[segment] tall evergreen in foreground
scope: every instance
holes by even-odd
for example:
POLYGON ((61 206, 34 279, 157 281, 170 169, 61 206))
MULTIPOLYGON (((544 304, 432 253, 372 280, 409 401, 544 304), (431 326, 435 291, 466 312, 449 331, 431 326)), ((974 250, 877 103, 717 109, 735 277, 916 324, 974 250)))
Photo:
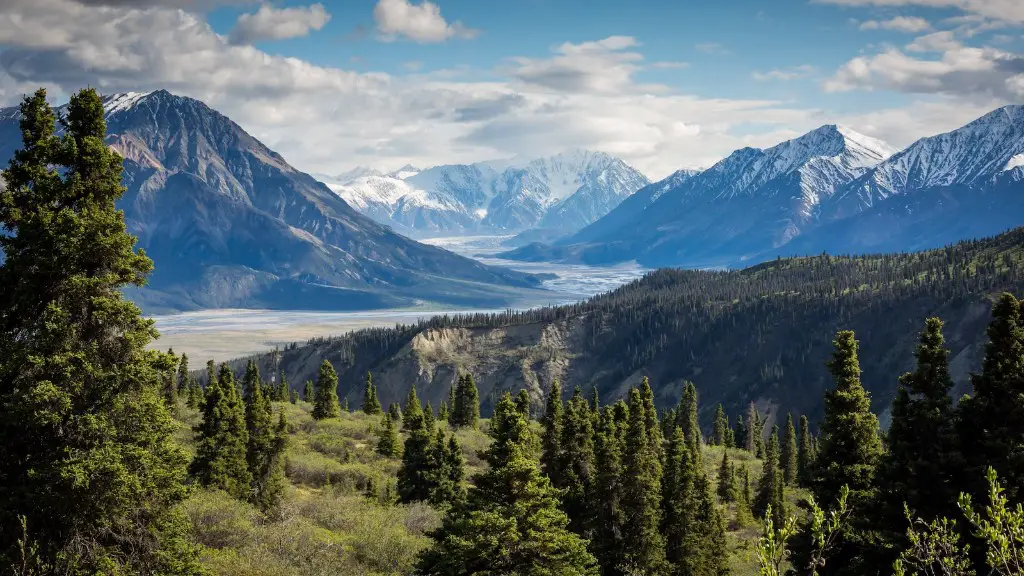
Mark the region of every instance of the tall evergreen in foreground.
POLYGON ((437 486, 436 469, 438 464, 437 455, 433 453, 434 429, 433 418, 428 419, 421 409, 419 412, 408 413, 404 414, 404 426, 408 433, 402 452, 402 463, 398 472, 397 489, 400 502, 407 503, 428 500, 437 486))
POLYGON ((623 534, 624 518, 621 506, 622 494, 622 446, 619 439, 615 406, 608 406, 602 411, 598 428, 595 434, 595 475, 593 495, 594 530, 591 536, 592 548, 604 575, 619 574, 616 570, 618 560, 623 554, 623 534))
MULTIPOLYGON (((658 574, 665 566, 665 540, 659 529, 662 517, 661 504, 662 495, 661 491, 662 471, 658 454, 650 439, 649 413, 639 390, 630 389, 629 400, 629 420, 623 456, 624 462, 624 473, 621 504, 623 514, 622 555, 619 559, 620 569, 625 573, 658 574)), ((660 429, 655 421, 655 428, 660 439, 660 429)))
POLYGON ((319 420, 338 417, 340 413, 340 407, 337 393, 338 381, 337 374, 332 364, 326 358, 321 365, 315 389, 313 410, 311 414, 314 419, 319 420))
POLYGON ((489 468, 478 476, 467 497, 467 506, 448 511, 441 527, 432 534, 432 545, 421 553, 416 572, 425 576, 496 574, 597 576, 596 562, 587 549, 587 542, 567 529, 568 519, 558 507, 557 493, 529 453, 535 441, 528 423, 517 408, 510 394, 505 393, 496 405, 490 428, 493 442, 482 454, 489 468))
POLYGON ((366 377, 362 405, 363 412, 369 415, 376 415, 382 413, 382 407, 377 397, 377 393, 372 378, 372 374, 368 372, 366 377))
POLYGON ((417 395, 414 384, 409 389, 404 406, 401 413, 401 419, 403 423, 402 430, 408 430, 413 426, 422 424, 422 420, 424 417, 424 412, 417 395))
POLYGON ((763 463, 762 473, 759 480, 753 504, 753 511, 762 518, 770 507, 773 516, 772 520, 775 525, 783 525, 786 517, 785 502, 783 493, 784 481, 784 474, 780 464, 780 450, 778 432, 778 428, 774 427, 766 447, 766 453, 763 463))
POLYGON ((219 375, 212 384, 208 385, 202 413, 202 422, 196 427, 197 439, 196 455, 191 464, 190 472, 201 484, 220 489, 239 499, 246 499, 249 495, 251 480, 246 457, 249 442, 244 404, 235 385, 232 372, 227 364, 222 364, 219 375))
POLYGON ((677 416, 678 420, 677 423, 681 426, 684 436, 690 446, 691 450, 703 444, 703 438, 699 423, 699 412, 698 395, 695 385, 691 382, 687 382, 685 386, 683 395, 677 416))
POLYGON ((452 426, 456 427, 475 428, 480 417, 480 403, 478 390, 471 374, 467 373, 460 376, 455 392, 454 406, 450 413, 449 421, 452 426))
POLYGON ((378 441, 376 451, 379 454, 386 457, 396 457, 400 455, 402 450, 397 428, 390 414, 386 413, 381 416, 381 423, 378 432, 378 441))
POLYGON ((718 446, 728 446, 730 430, 728 418, 725 414, 723 405, 719 404, 716 408, 714 420, 714 431, 712 440, 712 444, 718 446))
POLYGON ((783 437, 780 446, 780 463, 786 485, 792 486, 796 485, 799 468, 798 457, 798 449, 797 437, 792 415, 790 412, 787 416, 783 437))
POLYGON ((813 468, 815 456, 813 445, 813 439, 810 432, 808 418, 801 415, 799 427, 799 434, 797 460, 797 473, 799 486, 806 488, 811 485, 814 472, 813 468))
POLYGON ((562 390, 558 379, 554 380, 546 398, 545 413, 542 420, 543 430, 541 445, 542 450, 540 460, 541 469, 548 477, 556 488, 563 486, 562 479, 559 475, 561 452, 561 442, 563 413, 562 390))
POLYGON ((177 380, 177 390, 179 395, 183 395, 187 394, 190 381, 188 355, 183 353, 178 367, 177 380))
POLYGON ((163 354, 146 348, 156 335, 152 320, 143 318, 138 307, 122 297, 122 288, 144 285, 153 263, 135 245, 115 204, 122 195, 122 159, 105 144, 104 107, 98 94, 90 88, 74 94, 61 121, 65 135, 56 137, 55 115, 42 89, 24 99, 19 120, 23 143, 2 175, 6 185, 0 192, 0 248, 4 255, 0 274, 0 434, 0 565, 12 566, 22 518, 39 557, 53 572, 194 574, 200 572, 175 506, 185 498, 184 478, 187 456, 171 439, 175 427, 159 393, 163 354))
POLYGON ((561 454, 558 460, 558 477, 562 479, 563 499, 563 508, 570 520, 570 528, 582 535, 591 524, 592 512, 589 499, 592 493, 594 470, 593 421, 588 404, 578 386, 567 405, 562 427, 562 436, 560 440, 561 454))

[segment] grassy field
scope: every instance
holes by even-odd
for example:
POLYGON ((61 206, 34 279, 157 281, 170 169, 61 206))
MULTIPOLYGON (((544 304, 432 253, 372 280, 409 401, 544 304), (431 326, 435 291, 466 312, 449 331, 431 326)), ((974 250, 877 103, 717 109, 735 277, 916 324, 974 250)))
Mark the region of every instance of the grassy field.
MULTIPOLYGON (((310 417, 311 405, 301 401, 296 404, 275 403, 275 411, 285 410, 291 432, 286 453, 286 474, 289 481, 280 511, 268 518, 255 508, 219 492, 197 489, 183 507, 197 542, 202 545, 204 562, 214 574, 228 576, 385 576, 410 575, 417 553, 429 543, 427 534, 441 523, 441 514, 426 504, 398 505, 390 501, 399 461, 375 454, 379 419, 359 412, 343 413, 340 418, 317 422, 310 417)), ((737 525, 735 510, 731 506, 723 511, 728 523, 732 573, 737 576, 754 576, 757 572, 753 546, 759 534, 759 525, 737 525)), ((485 466, 477 453, 489 444, 486 419, 477 430, 456 431, 467 461, 469 478, 485 466)), ((194 446, 191 429, 200 419, 197 411, 178 405, 178 440, 191 451, 194 446)), ((761 462, 743 450, 730 450, 730 460, 749 466, 752 486, 761 472, 761 462)), ((706 447, 703 462, 714 487, 723 448, 706 447)), ((789 495, 793 502, 805 495, 797 491, 789 495)))

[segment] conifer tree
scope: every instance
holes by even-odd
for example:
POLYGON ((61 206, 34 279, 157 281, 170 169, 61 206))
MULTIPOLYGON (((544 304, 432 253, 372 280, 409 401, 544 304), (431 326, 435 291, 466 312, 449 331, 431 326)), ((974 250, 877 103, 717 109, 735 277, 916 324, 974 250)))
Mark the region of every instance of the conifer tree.
POLYGON ((449 410, 449 414, 455 411, 456 406, 457 390, 458 385, 460 385, 462 381, 462 377, 460 374, 457 384, 450 387, 449 390, 448 406, 449 410))
POLYGON ((283 402, 288 401, 290 394, 290 387, 283 370, 280 370, 278 376, 278 384, 274 400, 276 401, 283 402))
POLYGON ((195 409, 199 407, 203 393, 195 377, 190 377, 189 383, 187 387, 187 399, 186 404, 188 408, 195 409))
POLYGON ((337 374, 332 364, 326 358, 321 365, 316 385, 313 410, 311 414, 314 419, 319 420, 339 417, 340 409, 337 392, 338 382, 337 374))
POLYGON ((602 411, 600 423, 595 435, 595 475, 592 505, 594 512, 594 528, 592 534, 592 547, 601 569, 601 574, 617 574, 618 559, 624 554, 623 528, 624 518, 621 506, 622 492, 622 446, 619 439, 618 426, 615 415, 615 406, 609 406, 602 411))
POLYGON ((719 404, 716 408, 714 420, 714 431, 712 444, 718 446, 726 446, 729 432, 729 423, 722 404, 719 404))
POLYGON ((448 405, 446 401, 442 401, 438 411, 438 420, 442 422, 447 422, 449 414, 448 405))
POLYGON ((562 488, 563 480, 559 473, 560 469, 563 409, 562 394, 560 382, 555 379, 547 395, 545 413, 542 421, 543 431, 541 446, 542 450, 540 460, 541 469, 547 476, 555 487, 562 488))
POLYGON ((313 384, 311 380, 306 380, 303 387, 303 392, 302 397, 303 401, 311 403, 314 401, 314 397, 313 384))
POLYGON ((747 430, 744 421, 743 414, 737 416, 734 432, 734 443, 737 448, 746 449, 747 430))
POLYGON ((421 405, 416 392, 415 386, 411 385, 406 397, 405 404, 401 412, 402 425, 403 430, 408 430, 410 426, 417 425, 421 421, 424 416, 424 412, 421 405))
POLYGON ((430 401, 428 401, 423 409, 425 415, 429 414, 431 419, 432 419, 436 422, 436 418, 434 409, 430 401))
POLYGON ((517 407, 527 420, 531 420, 531 403, 527 389, 521 389, 515 399, 517 407))
POLYGON ((393 420, 389 414, 386 413, 381 416, 381 424, 378 433, 378 441, 376 449, 377 453, 386 457, 398 457, 401 453, 401 444, 397 429, 393 420))
POLYGON ((430 503, 434 506, 442 509, 461 506, 465 501, 466 492, 465 487, 465 460, 462 454, 461 447, 455 435, 450 435, 446 440, 444 432, 439 429, 435 436, 435 442, 431 454, 435 461, 433 468, 434 477, 433 482, 434 486, 429 498, 430 503))
POLYGON ((397 403, 390 403, 387 414, 388 413, 392 420, 396 424, 400 423, 404 423, 404 417, 401 409, 397 403))
POLYGON ((987 329, 988 339, 980 373, 971 375, 973 396, 960 403, 960 434, 966 466, 966 477, 971 479, 969 492, 979 496, 987 489, 980 479, 986 478, 987 467, 993 468, 1002 480, 1009 501, 1021 501, 1024 497, 1024 322, 1020 300, 1005 292, 995 303, 992 310, 992 319, 987 329))
MULTIPOLYGON (((630 391, 629 420, 624 453, 624 473, 621 505, 624 517, 623 532, 623 554, 620 560, 620 569, 627 573, 657 574, 665 567, 665 540, 660 531, 661 515, 661 480, 662 472, 657 451, 652 444, 649 435, 651 429, 650 414, 640 391, 634 388, 630 391)), ((660 431, 655 418, 653 428, 660 437, 660 431)))
POLYGON ((277 489, 272 484, 278 460, 277 455, 278 445, 277 432, 273 425, 270 399, 264 396, 257 365, 250 359, 244 378, 245 401, 245 418, 248 437, 246 459, 252 480, 249 498, 266 511, 276 503, 278 497, 266 493, 266 489, 277 489))
POLYGON ((247 411, 254 395, 258 395, 262 401, 263 396, 263 392, 258 368, 254 360, 250 359, 247 364, 246 371, 243 377, 242 389, 243 393, 243 400, 246 404, 247 411))
POLYGON ((658 416, 657 409, 654 402, 654 395, 648 378, 644 376, 639 390, 641 397, 644 414, 644 419, 647 431, 647 441, 650 447, 654 450, 656 455, 660 459, 663 453, 663 442, 664 438, 658 416))
MULTIPOLYGON (((297 391, 295 390, 291 390, 290 392, 290 396, 289 400, 292 405, 296 404, 298 400, 299 396, 297 391)), ((345 406, 344 405, 343 408, 347 408, 347 401, 346 399, 345 406)))
POLYGON ((780 448, 780 460, 783 471, 783 475, 786 485, 795 486, 797 482, 798 470, 798 448, 795 428, 793 422, 792 413, 787 415, 784 434, 780 448))
POLYGON ((717 494, 722 503, 728 503, 735 502, 738 497, 736 490, 736 480, 734 474, 734 470, 728 459, 728 450, 723 450, 723 457, 719 468, 717 482, 717 494))
POLYGON ((227 364, 222 364, 219 375, 207 389, 203 409, 203 419, 195 430, 197 437, 196 455, 191 464, 190 473, 203 485, 223 490, 237 499, 248 499, 252 480, 246 457, 249 439, 247 430, 244 404, 235 385, 232 372, 227 364))
POLYGON ((22 148, 15 152, 1 178, 6 183, 0 193, 0 252, 5 255, 0 267, 0 456, 0 565, 14 567, 13 549, 23 520, 38 546, 35 555, 55 573, 139 573, 192 574, 201 572, 175 506, 185 497, 184 476, 187 457, 171 438, 175 426, 159 394, 166 354, 146 349, 156 335, 153 323, 121 295, 124 287, 144 285, 153 263, 135 245, 115 204, 122 195, 122 159, 107 145, 103 103, 94 89, 74 93, 61 119, 63 136, 56 136, 55 116, 42 89, 24 99, 20 109, 22 148))
POLYGON ((757 455, 757 437, 760 432, 758 424, 759 420, 759 415, 753 402, 750 402, 747 413, 746 424, 744 428, 744 446, 747 451, 757 455))
POLYGON ((704 443, 699 424, 699 412, 698 395, 695 385, 691 382, 686 382, 684 392, 678 414, 679 424, 682 428, 684 436, 692 450, 704 443))
POLYGON ((665 452, 665 464, 662 488, 662 525, 661 530, 666 542, 665 558, 673 566, 675 572, 681 572, 687 550, 687 538, 692 535, 692 518, 694 499, 695 483, 692 455, 688 447, 681 426, 675 425, 672 430, 665 452))
POLYGON ((369 415, 376 415, 382 413, 382 408, 377 396, 377 392, 372 380, 372 374, 368 371, 366 379, 362 404, 362 408, 363 412, 369 415))
POLYGON ((177 405, 177 376, 178 360, 174 354, 173 349, 169 349, 166 355, 162 357, 158 365, 158 369, 161 373, 161 379, 163 382, 163 388, 162 392, 165 403, 171 411, 173 415, 176 411, 177 405))
POLYGON ((211 386, 217 379, 217 375, 216 366, 213 359, 208 360, 206 365, 207 369, 207 387, 211 386))
POLYGON ((534 440, 528 424, 516 406, 510 394, 505 393, 496 405, 490 429, 494 441, 482 454, 489 468, 479 475, 469 492, 466 506, 448 511, 441 527, 432 534, 433 545, 421 553, 416 572, 424 576, 446 576, 456 574, 554 574, 569 576, 597 576, 594 558, 587 550, 587 542, 567 529, 568 519, 559 509, 557 493, 529 455, 534 440))
POLYGON ((475 428, 479 419, 480 411, 480 403, 478 390, 471 374, 467 373, 460 377, 456 392, 454 408, 450 417, 450 422, 454 427, 475 428))
POLYGON ((754 512, 760 517, 764 517, 766 511, 770 508, 773 516, 772 520, 775 525, 779 525, 780 520, 785 521, 786 515, 783 494, 784 477, 780 464, 780 452, 778 432, 778 428, 774 427, 766 447, 761 476, 758 483, 753 505, 754 512))
POLYGON ((408 433, 402 453, 402 462, 398 472, 397 490, 399 501, 405 503, 429 500, 437 485, 436 478, 436 471, 438 460, 433 452, 434 429, 432 416, 428 424, 426 416, 422 411, 404 414, 404 425, 408 433))
POLYGON ((351 411, 348 398, 347 396, 342 399, 341 406, 341 412, 344 414, 350 414, 351 411))
POLYGON ((188 392, 188 387, 190 383, 189 366, 188 355, 183 352, 178 368, 177 383, 179 395, 186 395, 188 392))
POLYGON ((592 490, 594 455, 592 419, 589 406, 578 386, 567 405, 562 425, 562 436, 559 443, 561 447, 561 456, 558 462, 558 477, 562 478, 563 499, 563 508, 570 520, 570 528, 577 533, 582 535, 590 524, 591 512, 588 500, 592 490))
POLYGON ((805 488, 810 487, 814 473, 813 468, 813 450, 811 432, 810 434, 808 418, 801 415, 800 420, 798 452, 798 482, 801 487, 805 488))
POLYGON ((592 387, 590 410, 591 408, 592 423, 592 427, 596 430, 598 426, 601 415, 601 409, 599 392, 596 386, 592 387))

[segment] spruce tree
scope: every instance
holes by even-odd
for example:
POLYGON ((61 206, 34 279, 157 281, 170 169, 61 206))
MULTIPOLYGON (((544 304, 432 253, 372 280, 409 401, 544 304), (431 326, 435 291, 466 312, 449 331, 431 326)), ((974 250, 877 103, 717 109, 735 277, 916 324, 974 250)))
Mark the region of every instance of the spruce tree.
POLYGON ((387 414, 388 413, 392 420, 396 424, 400 423, 404 423, 404 418, 400 406, 396 403, 390 403, 387 414))
POLYGON ((165 403, 171 411, 172 414, 176 413, 178 392, 177 389, 177 377, 178 359, 174 354, 172 349, 168 349, 167 354, 162 357, 158 366, 163 384, 163 388, 162 392, 165 403))
POLYGON ((746 423, 744 427, 744 448, 753 454, 757 455, 757 438, 760 432, 758 424, 759 420, 759 415, 753 402, 749 402, 746 423))
POLYGON ((278 383, 274 401, 284 402, 288 401, 290 394, 290 387, 283 370, 280 370, 278 376, 278 383))
POLYGON ((5 184, 0 193, 0 287, 0 555, 0 565, 14 567, 15 540, 21 535, 19 519, 24 519, 40 560, 55 573, 139 573, 192 574, 200 571, 176 507, 186 496, 184 484, 187 456, 172 439, 175 426, 159 394, 167 355, 146 349, 157 335, 152 321, 122 295, 123 288, 143 285, 153 265, 142 251, 137 252, 115 203, 122 195, 122 160, 105 142, 106 130, 102 100, 92 88, 74 94, 61 119, 63 136, 56 136, 56 117, 42 89, 22 101, 19 121, 23 143, 1 176, 5 184))
POLYGON ((448 406, 450 415, 456 409, 457 389, 458 385, 461 384, 462 376, 460 376, 457 384, 450 387, 449 390, 448 406))
POLYGON ((719 468, 717 482, 717 494, 722 503, 728 503, 735 502, 738 497, 736 490, 736 481, 733 468, 728 459, 728 449, 723 450, 723 457, 719 468))
MULTIPOLYGON (((290 396, 289 401, 292 405, 297 404, 297 403, 299 396, 298 392, 296 390, 291 390, 290 392, 290 396)), ((343 405, 343 409, 348 407, 347 406, 347 399, 344 407, 343 405)))
POLYGON ((529 425, 516 406, 510 394, 505 393, 495 407, 490 429, 494 441, 482 455, 489 466, 479 475, 469 492, 466 506, 448 511, 441 527, 432 534, 432 546, 421 553, 416 572, 424 576, 446 576, 456 574, 555 574, 567 576, 597 576, 595 560, 587 550, 587 542, 567 529, 568 519, 559 509, 557 492, 529 454, 534 441, 529 425))
POLYGON ((424 413, 416 392, 415 386, 411 385, 407 394, 404 406, 401 413, 402 425, 403 430, 408 430, 410 426, 417 425, 424 418, 424 413))
POLYGON ((457 508, 464 504, 466 495, 465 480, 465 462, 459 442, 454 434, 450 435, 446 440, 442 430, 438 430, 435 436, 435 441, 432 451, 432 456, 435 461, 433 468, 433 489, 429 497, 429 502, 434 506, 442 509, 457 508))
POLYGON ((446 401, 442 401, 438 411, 438 420, 442 422, 447 422, 449 415, 448 405, 446 401))
MULTIPOLYGON (((634 388, 629 394, 629 423, 625 441, 624 460, 624 473, 621 505, 624 517, 623 530, 623 554, 619 561, 620 569, 627 573, 657 574, 665 567, 665 540, 660 531, 661 515, 661 481, 662 471, 657 450, 652 444, 649 434, 651 428, 650 415, 640 391, 634 388)), ((654 428, 660 438, 660 431, 655 418, 654 428)))
POLYGON ((215 383, 217 379, 217 375, 216 366, 213 359, 208 360, 206 365, 207 371, 207 385, 208 387, 215 383))
POLYGON ((801 415, 800 420, 798 452, 798 482, 801 487, 806 488, 810 487, 814 473, 813 468, 813 450, 811 432, 810 434, 808 418, 801 415))
POLYGON ((199 407, 203 392, 194 376, 189 378, 189 383, 187 386, 187 399, 186 404, 188 408, 195 409, 199 407))
POLYGON ((714 431, 712 444, 718 446, 726 446, 729 432, 729 423, 722 404, 719 404, 716 408, 714 420, 714 431))
POLYGON ((695 385, 691 382, 686 382, 684 392, 677 417, 686 439, 692 450, 697 446, 703 445, 703 439, 699 424, 699 412, 698 395, 695 385))
POLYGON ((673 426, 665 452, 665 463, 662 487, 662 525, 661 530, 666 542, 665 557, 674 568, 673 572, 681 573, 688 552, 687 539, 692 536, 695 486, 695 470, 692 460, 692 455, 688 447, 681 426, 673 426))
POLYGON ((303 387, 302 400, 311 404, 314 400, 313 384, 311 380, 306 380, 303 387))
POLYGON ((562 479, 563 499, 563 508, 570 520, 570 528, 577 533, 583 535, 586 529, 590 525, 591 511, 588 500, 592 490, 594 455, 592 418, 590 408, 579 387, 575 387, 573 396, 568 403, 562 425, 562 436, 559 443, 561 447, 561 455, 558 461, 558 476, 562 479))
POLYGON ((377 392, 372 380, 372 374, 368 371, 366 378, 362 406, 363 412, 369 415, 376 415, 382 413, 382 408, 377 396, 377 392))
POLYGON ((663 453, 663 443, 664 437, 661 428, 656 407, 654 401, 654 395, 648 378, 644 376, 639 390, 641 397, 644 414, 644 419, 647 431, 647 441, 649 445, 660 459, 663 453))
POLYGON ((791 412, 787 416, 784 434, 780 448, 780 460, 786 485, 795 486, 797 482, 798 470, 798 448, 795 428, 791 412))
POLYGON ((203 409, 203 419, 196 428, 197 440, 196 454, 190 468, 190 472, 202 485, 223 490, 237 499, 248 499, 252 480, 246 457, 249 442, 244 404, 238 392, 230 367, 222 363, 219 375, 207 389, 203 409))
POLYGON ((553 382, 547 396, 545 412, 542 422, 543 430, 541 445, 542 449, 540 460, 541 469, 547 476, 555 487, 562 488, 563 480, 559 474, 561 454, 561 443, 563 411, 562 393, 560 383, 556 378, 553 382))
POLYGON ((734 443, 737 448, 746 449, 746 445, 747 431, 743 416, 742 414, 737 416, 734 432, 734 443))
POLYGON ((616 574, 618 560, 624 553, 623 529, 624 525, 624 518, 621 506, 622 494, 622 446, 620 442, 614 406, 609 406, 602 411, 600 423, 595 435, 595 475, 592 505, 594 512, 594 529, 592 533, 592 548, 600 566, 602 574, 616 574))
POLYGON ((454 408, 450 418, 450 423, 455 427, 476 428, 480 413, 480 403, 478 390, 471 374, 467 373, 460 377, 456 392, 454 408))
POLYGON ((531 420, 531 401, 528 393, 526 389, 521 389, 515 398, 515 400, 517 407, 527 420, 531 420))
POLYGON ((332 364, 326 358, 321 365, 316 385, 312 416, 316 421, 340 416, 340 409, 337 392, 338 380, 337 374, 332 364))
POLYGON ((434 432, 432 423, 429 427, 424 414, 422 411, 405 414, 404 425, 408 433, 402 453, 402 462, 398 472, 397 489, 399 501, 405 503, 429 500, 436 486, 436 471, 438 460, 433 453, 434 432))
POLYGON ((189 363, 187 354, 183 353, 178 367, 177 382, 177 390, 179 395, 186 395, 188 392, 188 387, 190 382, 189 367, 189 363))
POLYGON ((762 473, 758 483, 753 505, 753 511, 762 518, 770 507, 772 513, 774 525, 783 525, 786 517, 785 502, 783 495, 784 476, 780 464, 780 453, 778 428, 774 427, 772 433, 766 446, 765 455, 762 465, 762 473))
POLYGON ((272 493, 277 487, 272 485, 278 461, 277 454, 278 447, 277 432, 272 422, 272 413, 270 399, 264 396, 260 382, 258 369, 254 361, 250 359, 244 379, 245 400, 245 416, 248 439, 246 455, 247 464, 252 480, 249 499, 267 511, 275 505, 279 495, 267 494, 268 490, 272 493))
POLYGON ((393 420, 389 414, 386 413, 381 416, 381 424, 378 433, 378 441, 376 451, 380 455, 391 458, 401 455, 401 444, 397 429, 393 420))

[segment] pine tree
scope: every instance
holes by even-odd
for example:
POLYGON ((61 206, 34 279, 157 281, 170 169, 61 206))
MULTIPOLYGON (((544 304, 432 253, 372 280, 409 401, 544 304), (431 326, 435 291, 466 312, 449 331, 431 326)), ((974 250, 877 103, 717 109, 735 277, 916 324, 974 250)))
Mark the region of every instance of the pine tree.
POLYGON ((733 468, 728 459, 728 449, 723 450, 723 457, 719 468, 717 482, 717 494, 722 503, 728 503, 735 502, 738 497, 736 490, 736 481, 733 468))
POLYGON ((104 107, 98 94, 90 88, 74 94, 61 119, 64 135, 56 136, 55 116, 42 89, 24 99, 19 120, 23 144, 2 174, 5 186, 0 192, 0 251, 0 375, 0 548, 0 565, 14 567, 13 549, 22 518, 38 544, 37 557, 55 573, 200 573, 176 506, 185 496, 184 478, 187 457, 171 438, 175 426, 159 394, 166 354, 146 349, 156 335, 153 323, 121 295, 124 287, 144 285, 153 263, 135 245, 115 204, 122 195, 122 159, 105 144, 104 107))
MULTIPOLYGON (((297 391, 293 389, 293 390, 290 391, 290 396, 289 400, 292 405, 297 404, 298 399, 299 395, 297 391)), ((347 399, 343 408, 347 408, 347 399)))
POLYGON ((592 547, 600 565, 602 574, 614 574, 620 557, 624 554, 622 534, 623 534, 624 518, 621 506, 622 492, 622 445, 620 444, 614 406, 609 406, 602 411, 600 423, 595 435, 595 475, 593 496, 591 504, 594 510, 594 528, 592 537, 592 547))
POLYGON ((246 458, 249 439, 247 430, 244 404, 238 393, 230 367, 226 364, 222 364, 217 378, 208 386, 203 407, 203 419, 195 430, 197 437, 196 455, 191 464, 190 473, 203 485, 223 490, 236 498, 248 499, 252 479, 246 458))
POLYGON ((655 452, 659 460, 663 453, 663 444, 664 436, 662 432, 654 400, 654 395, 648 378, 644 377, 641 383, 640 392, 644 413, 644 418, 647 430, 647 440, 649 445, 655 452))
POLYGON ((758 424, 759 420, 759 415, 753 402, 750 402, 747 413, 746 424, 744 428, 744 446, 747 451, 757 455, 757 437, 760 432, 758 424))
POLYGON ((746 449, 747 429, 742 415, 738 414, 734 432, 734 443, 737 448, 746 449))
POLYGON ((382 413, 382 408, 377 396, 377 392, 372 380, 372 374, 368 372, 366 379, 362 404, 362 408, 363 412, 369 415, 376 415, 382 413))
POLYGON ((187 387, 187 399, 186 404, 188 408, 195 409, 199 407, 203 393, 195 377, 190 377, 187 387))
POLYGON ((311 380, 306 380, 303 387, 302 400, 311 404, 314 400, 313 384, 311 380))
POLYGON ((162 357, 158 367, 162 375, 163 385, 163 395, 164 401, 173 415, 176 411, 177 407, 177 377, 178 359, 174 354, 172 349, 168 349, 167 354, 162 357))
MULTIPOLYGON (((450 386, 449 391, 448 405, 449 411, 449 416, 456 409, 457 389, 458 383, 457 385, 450 386)), ((460 385, 462 381, 462 378, 460 375, 458 382, 460 385)))
POLYGON ((797 469, 798 467, 798 482, 801 487, 805 488, 810 487, 814 473, 813 468, 813 454, 812 439, 809 428, 809 423, 806 416, 801 416, 800 421, 797 469))
POLYGON ((274 431, 274 445, 263 472, 263 481, 257 479, 256 504, 264 511, 276 510, 279 506, 283 496, 286 483, 284 469, 284 455, 288 440, 288 422, 283 410, 278 413, 278 422, 274 431))
POLYGON ((596 576, 595 560, 587 550, 587 542, 567 529, 568 519, 558 508, 557 492, 528 454, 534 441, 529 426, 516 406, 510 394, 505 393, 496 405, 490 429, 494 441, 482 454, 489 468, 476 477, 476 482, 469 492, 466 507, 448 512, 441 527, 432 534, 433 545, 421 553, 416 572, 424 576, 446 576, 456 574, 555 574, 567 576, 596 576))
POLYGON ((526 389, 521 389, 515 399, 517 407, 527 420, 531 420, 531 401, 528 393, 526 389))
POLYGON ((460 377, 456 392, 454 408, 450 417, 450 423, 455 427, 476 428, 480 413, 479 393, 471 374, 467 373, 460 377))
POLYGON ((443 422, 447 422, 449 415, 448 405, 446 401, 442 401, 438 411, 438 420, 443 422))
MULTIPOLYGON (((649 437, 650 426, 650 415, 640 391, 634 388, 630 391, 629 420, 624 453, 624 473, 621 505, 624 517, 623 532, 623 555, 620 559, 620 569, 627 573, 659 574, 665 565, 665 540, 659 529, 661 521, 661 480, 662 472, 657 450, 653 446, 649 437)), ((660 429, 655 421, 655 428, 660 437, 660 429)))
POLYGON ((390 415, 385 413, 381 417, 381 424, 378 433, 378 441, 376 449, 377 453, 386 457, 398 457, 401 453, 401 445, 399 436, 394 422, 390 415))
POLYGON ((400 406, 396 403, 391 403, 389 407, 387 412, 391 418, 395 423, 404 423, 404 418, 400 406))
POLYGON ((557 378, 552 384, 547 396, 545 413, 542 422, 544 428, 541 442, 542 450, 540 460, 541 469, 555 487, 562 488, 563 480, 559 474, 560 468, 563 407, 561 386, 557 378))
POLYGON ((400 503, 408 503, 429 500, 436 487, 436 471, 438 460, 433 453, 434 428, 432 416, 429 423, 421 409, 420 412, 405 413, 404 425, 408 433, 402 453, 402 462, 398 472, 397 490, 400 503))
POLYGON ((277 463, 277 442, 276 431, 272 423, 272 415, 270 399, 264 396, 257 365, 250 359, 244 378, 245 401, 245 419, 248 438, 246 456, 247 466, 252 479, 249 499, 266 511, 276 504, 276 496, 269 496, 265 491, 272 479, 277 463))
POLYGON ((798 470, 798 449, 796 433, 791 412, 787 417, 783 439, 782 439, 780 456, 784 479, 786 485, 795 486, 797 482, 798 470))
POLYGON ((444 509, 453 507, 458 508, 464 504, 466 495, 465 480, 465 462, 459 442, 454 434, 450 435, 445 443, 445 436, 442 430, 437 430, 432 455, 435 460, 433 481, 434 487, 428 499, 433 506, 444 509))
POLYGON ((774 427, 766 447, 761 476, 758 483, 753 505, 753 511, 762 518, 770 507, 773 516, 772 520, 775 525, 781 525, 780 521, 784 522, 786 517, 785 502, 783 495, 784 476, 780 464, 780 453, 778 428, 774 427))
POLYGON ((288 401, 290 394, 290 387, 283 370, 280 370, 278 375, 279 377, 278 386, 276 392, 275 401, 283 402, 288 401))
POLYGON ((187 354, 183 353, 178 367, 177 386, 177 391, 179 395, 186 395, 188 392, 188 387, 190 383, 189 366, 188 358, 187 354))
POLYGON ((326 358, 321 365, 316 385, 313 410, 311 414, 314 419, 319 420, 339 417, 340 409, 337 392, 338 382, 337 374, 332 364, 326 358))
POLYGON ((560 440, 561 452, 558 462, 558 477, 562 478, 563 500, 563 508, 570 520, 570 528, 577 533, 583 535, 586 529, 590 525, 591 511, 588 500, 592 490, 594 455, 592 419, 589 406, 578 386, 568 404, 562 424, 562 435, 560 440))
POLYGON ((207 369, 207 387, 211 386, 217 379, 217 375, 216 366, 213 359, 207 361, 206 367, 207 369))
POLYGON ((722 404, 719 404, 716 409, 714 420, 714 426, 713 445, 718 446, 726 446, 729 432, 729 423, 722 404))
POLYGON ((401 412, 401 420, 403 424, 403 430, 407 430, 414 426, 420 425, 424 415, 421 405, 416 392, 414 384, 410 388, 405 401, 405 404, 401 412))
POLYGON ((703 439, 699 424, 699 415, 698 395, 695 385, 691 382, 686 382, 683 397, 679 409, 678 418, 685 437, 692 450, 703 443, 703 439))

